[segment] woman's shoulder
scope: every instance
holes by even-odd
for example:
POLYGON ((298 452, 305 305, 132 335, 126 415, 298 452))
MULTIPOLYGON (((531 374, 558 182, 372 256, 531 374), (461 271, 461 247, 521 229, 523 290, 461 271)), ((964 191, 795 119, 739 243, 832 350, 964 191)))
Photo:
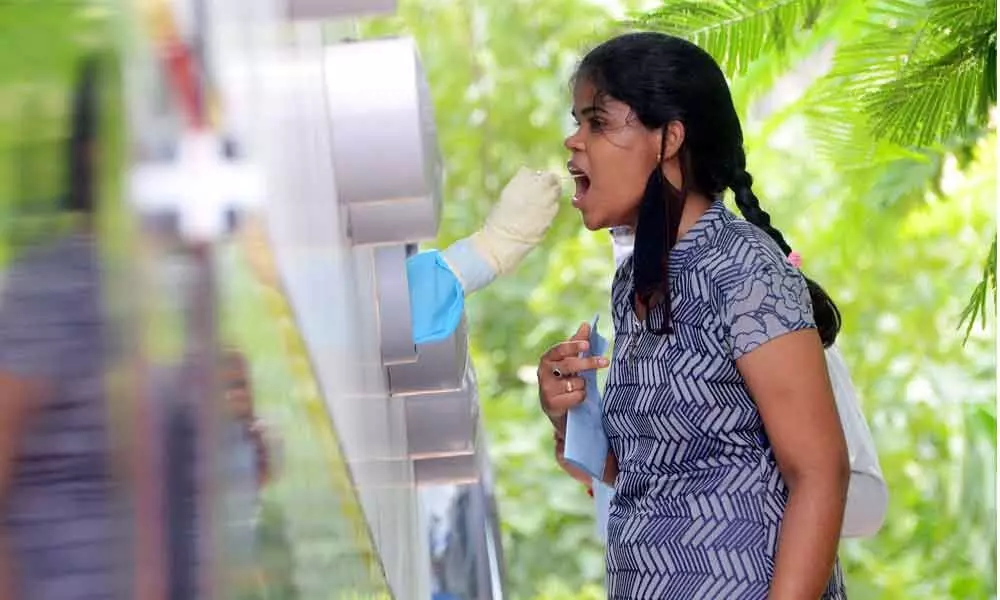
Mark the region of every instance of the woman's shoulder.
POLYGON ((786 258, 776 242, 765 232, 754 224, 742 219, 734 217, 727 220, 714 237, 707 252, 702 253, 702 263, 714 270, 730 272, 734 270, 748 272, 771 268, 784 268, 787 264, 786 258))

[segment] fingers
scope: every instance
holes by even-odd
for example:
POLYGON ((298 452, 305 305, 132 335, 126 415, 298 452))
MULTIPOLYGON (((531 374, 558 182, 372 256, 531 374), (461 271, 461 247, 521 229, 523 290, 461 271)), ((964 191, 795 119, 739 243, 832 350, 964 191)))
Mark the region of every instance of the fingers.
POLYGON ((585 391, 585 380, 581 377, 567 377, 561 378, 549 377, 542 381, 540 385, 543 397, 548 398, 554 398, 559 395, 568 394, 581 391, 585 391))
POLYGON ((530 182, 536 182, 544 187, 555 188, 561 188, 561 178, 553 172, 546 170, 541 170, 531 169, 525 166, 521 166, 518 170, 513 179, 518 180, 518 179, 530 182))
POLYGON ((576 332, 565 342, 557 344, 551 348, 543 355, 543 359, 553 362, 557 362, 567 358, 575 356, 582 352, 586 352, 589 348, 590 324, 584 321, 578 328, 576 332))
POLYGON ((549 192, 547 199, 550 199, 554 196, 558 196, 561 192, 562 182, 559 176, 549 171, 535 171, 534 176, 541 186, 549 192))
POLYGON ((582 403, 586 396, 585 381, 579 377, 559 379, 552 378, 541 385, 541 401, 544 412, 551 417, 555 418, 563 416, 569 409, 582 403))
POLYGON ((575 357, 566 358, 553 364, 553 367, 558 369, 564 377, 575 375, 588 371, 595 370, 607 367, 609 363, 608 359, 602 356, 581 357, 573 356, 575 357))
POLYGON ((530 169, 522 166, 505 186, 506 190, 515 190, 522 193, 517 194, 518 204, 532 204, 536 205, 543 204, 550 205, 556 203, 562 191, 562 180, 554 172, 530 169))
POLYGON ((579 375, 579 374, 609 367, 610 361, 604 356, 595 356, 583 357, 573 356, 557 361, 543 361, 540 365, 537 373, 537 377, 540 385, 546 385, 549 380, 558 380, 579 375))
POLYGON ((584 378, 577 376, 581 373, 606 367, 610 364, 608 359, 602 356, 582 357, 578 355, 589 350, 590 323, 583 322, 569 340, 555 345, 543 355, 537 374, 542 408, 549 417, 560 417, 570 408, 579 404, 585 399, 586 394, 584 378))
POLYGON ((577 356, 582 352, 586 352, 589 348, 589 342, 585 340, 573 340, 562 342, 552 347, 542 356, 543 362, 556 363, 568 358, 577 356))
POLYGON ((588 341, 590 336, 590 324, 587 322, 582 322, 578 329, 569 340, 574 341, 588 341))

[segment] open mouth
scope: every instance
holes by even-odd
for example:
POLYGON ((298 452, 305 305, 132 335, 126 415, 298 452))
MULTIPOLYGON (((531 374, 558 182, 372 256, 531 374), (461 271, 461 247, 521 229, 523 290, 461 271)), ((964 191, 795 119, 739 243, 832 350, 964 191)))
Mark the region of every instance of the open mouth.
POLYGON ((590 178, 583 170, 570 163, 567 166, 569 172, 575 183, 576 189, 572 200, 575 207, 583 199, 590 187, 590 178))

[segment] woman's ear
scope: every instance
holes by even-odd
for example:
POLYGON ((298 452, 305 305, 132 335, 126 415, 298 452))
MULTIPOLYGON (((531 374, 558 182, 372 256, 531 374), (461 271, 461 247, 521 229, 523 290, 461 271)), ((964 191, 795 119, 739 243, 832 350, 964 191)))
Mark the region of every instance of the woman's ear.
POLYGON ((672 159, 676 158, 679 151, 683 144, 685 137, 685 129, 683 123, 675 120, 670 122, 663 130, 667 140, 662 142, 663 153, 660 157, 661 162, 671 161, 672 159))

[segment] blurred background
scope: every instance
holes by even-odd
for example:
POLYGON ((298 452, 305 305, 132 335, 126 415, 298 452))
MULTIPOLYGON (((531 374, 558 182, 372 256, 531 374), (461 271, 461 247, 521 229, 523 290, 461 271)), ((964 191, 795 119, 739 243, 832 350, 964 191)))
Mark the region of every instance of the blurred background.
MULTIPOLYGON (((439 237, 424 246, 441 248, 477 229, 505 183, 521 165, 559 170, 567 159, 561 143, 571 127, 569 77, 586 49, 626 27, 652 28, 684 36, 709 49, 727 72, 744 125, 750 170, 763 206, 804 258, 804 269, 838 301, 845 322, 839 343, 861 396, 890 492, 889 517, 873 539, 844 541, 842 553, 851 599, 996 598, 996 202, 997 198, 996 5, 982 0, 789 0, 618 2, 611 0, 402 0, 395 15, 327 27, 333 38, 413 35, 428 78, 445 178, 439 237)), ((613 263, 609 235, 583 229, 568 200, 546 242, 510 277, 475 296, 467 306, 469 345, 492 466, 505 563, 506 598, 521 600, 602 599, 603 549, 594 535, 593 500, 555 465, 549 424, 538 413, 534 373, 538 356, 598 311, 607 319, 613 263)), ((389 592, 378 553, 367 539, 351 477, 310 370, 314 368, 281 297, 258 283, 243 251, 236 245, 217 253, 220 339, 244 352, 251 364, 257 411, 280 436, 282 475, 262 491, 257 565, 240 598, 376 597, 389 592)), ((71 224, 59 210, 63 144, 77 59, 93 50, 117 57, 133 9, 100 0, 69 2, 3 2, 0 9, 0 260, 7 264, 25 248, 71 224)), ((181 357, 184 337, 171 297, 179 292, 163 262, 152 261, 157 286, 142 314, 121 319, 141 330, 149 356, 181 357)), ((108 265, 129 264, 135 233, 118 211, 106 215, 108 265)), ((126 144, 111 144, 102 161, 126 161, 126 144)), ((141 244, 152 258, 173 256, 170 245, 141 244)), ((111 174, 102 194, 122 193, 111 174)), ((108 140, 123 139, 108 118, 108 140)), ((109 115, 123 112, 109 93, 109 115)))

